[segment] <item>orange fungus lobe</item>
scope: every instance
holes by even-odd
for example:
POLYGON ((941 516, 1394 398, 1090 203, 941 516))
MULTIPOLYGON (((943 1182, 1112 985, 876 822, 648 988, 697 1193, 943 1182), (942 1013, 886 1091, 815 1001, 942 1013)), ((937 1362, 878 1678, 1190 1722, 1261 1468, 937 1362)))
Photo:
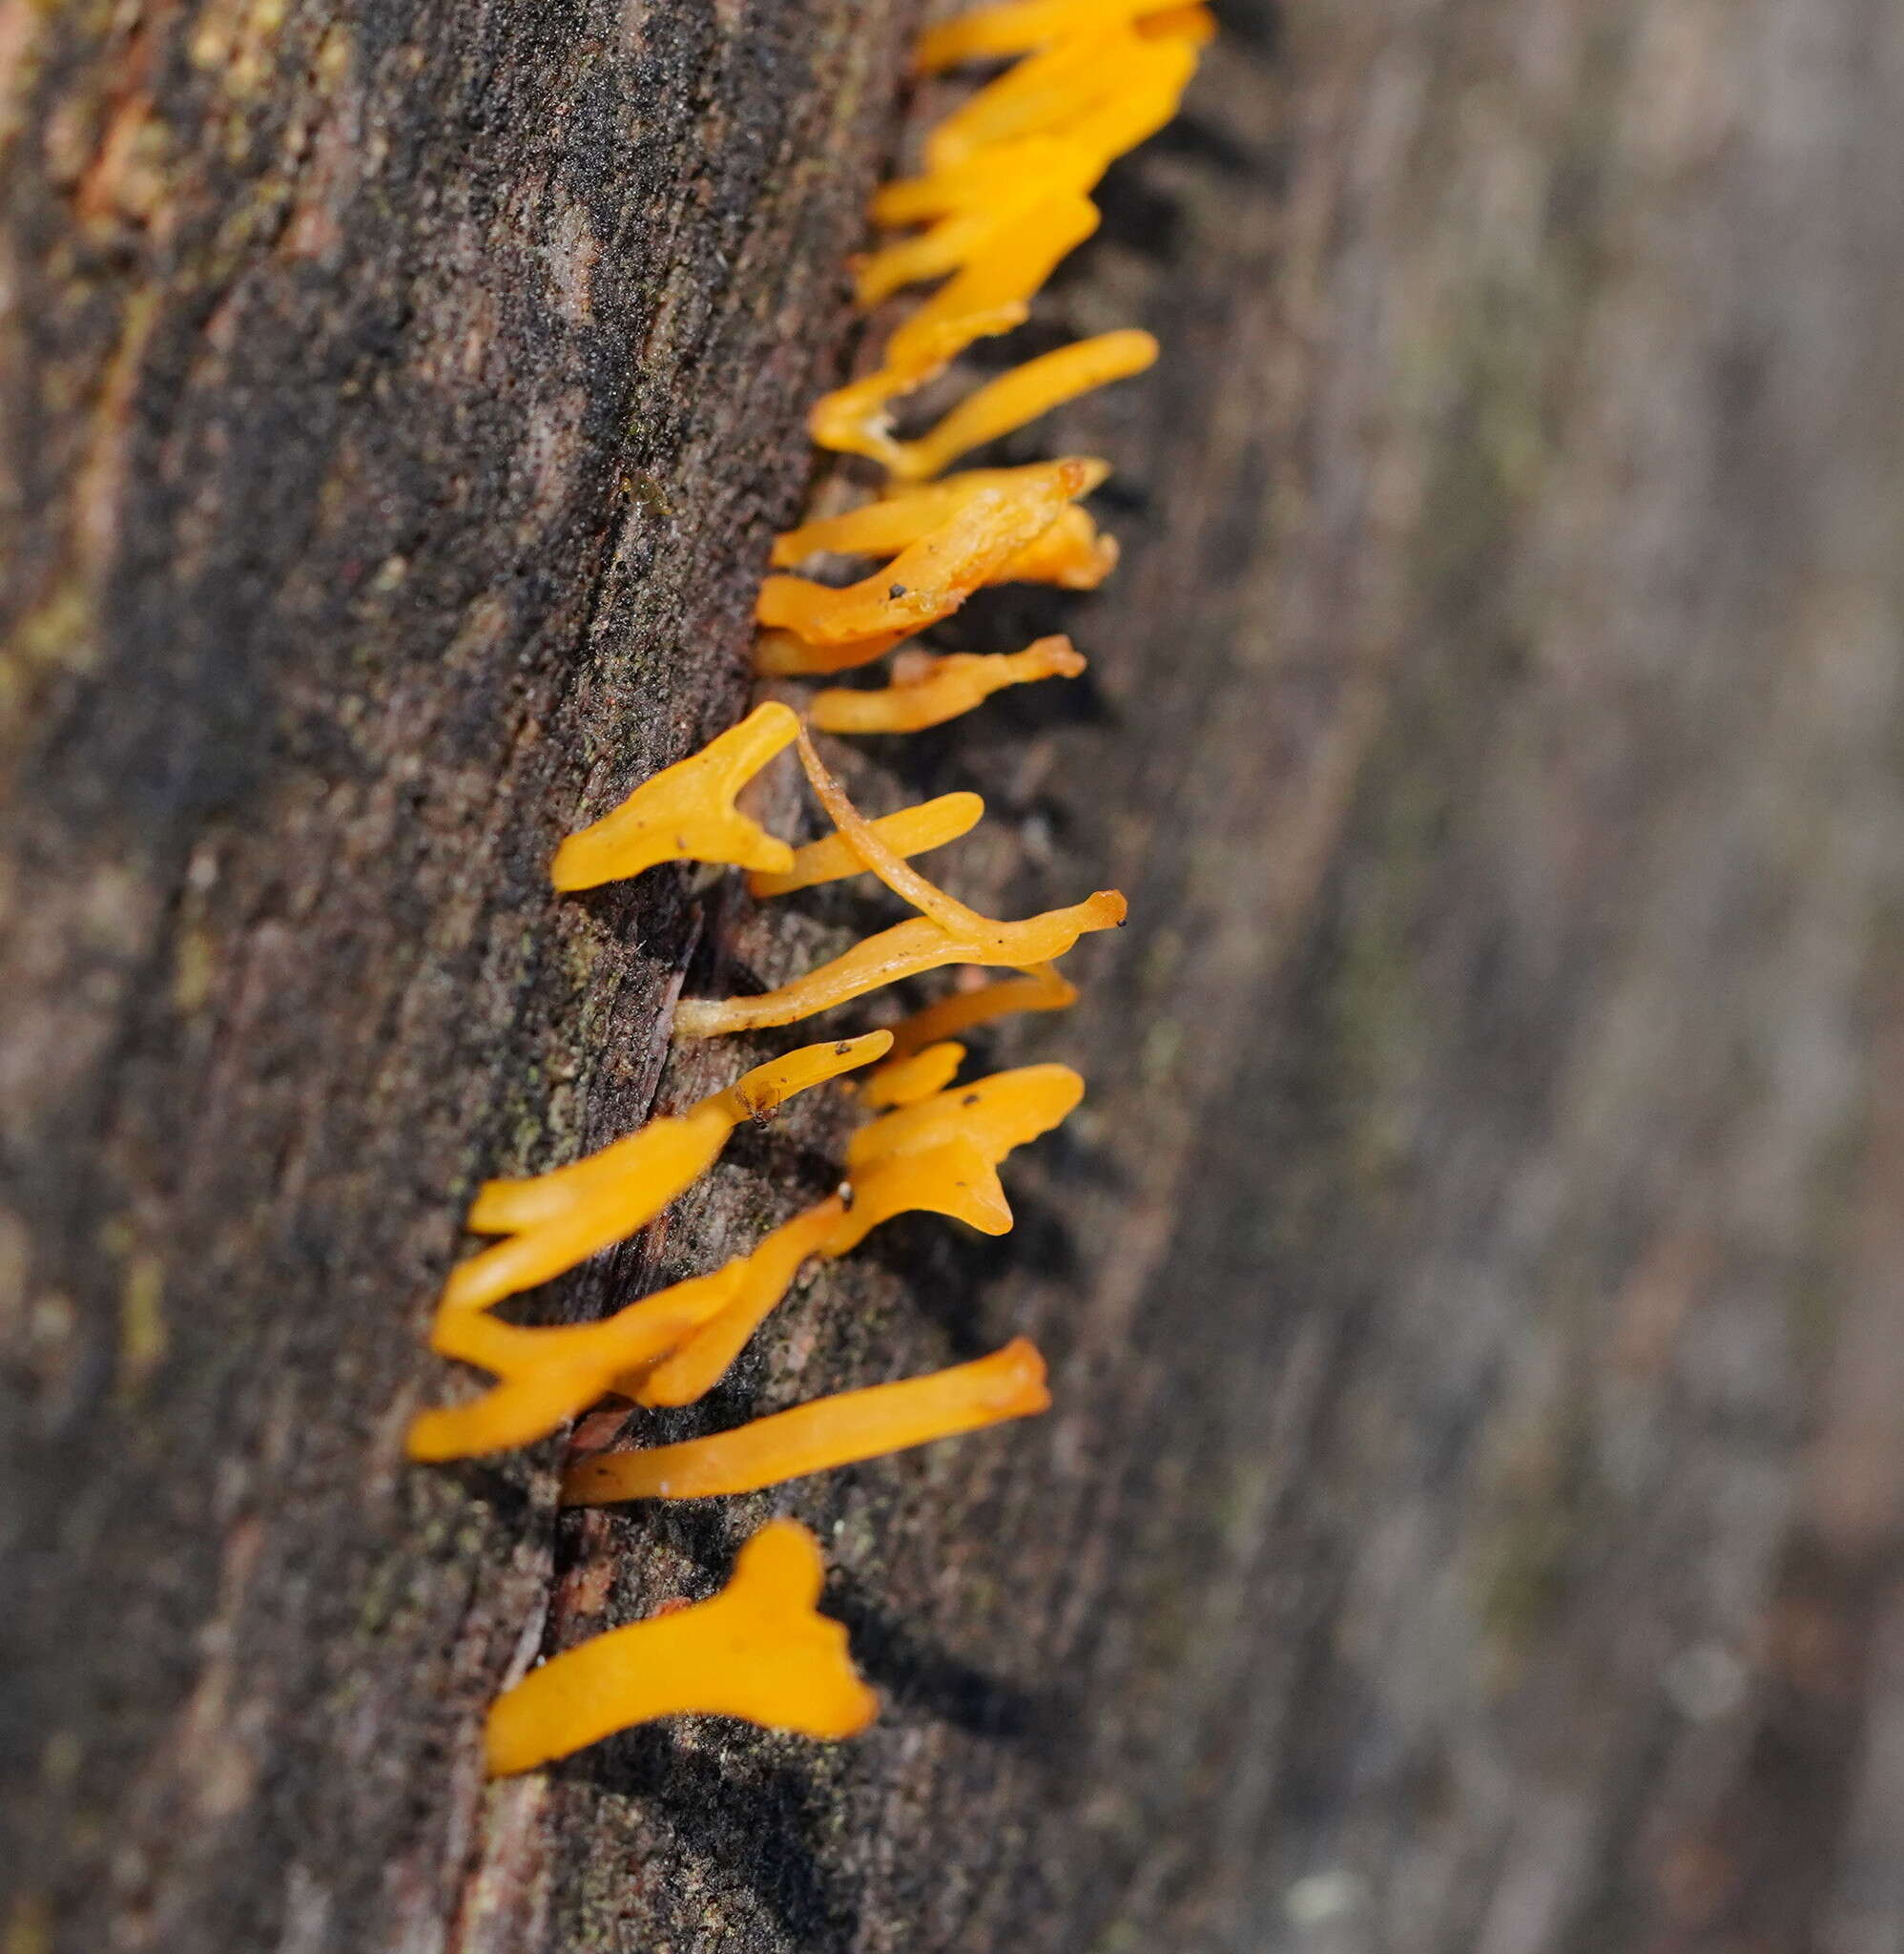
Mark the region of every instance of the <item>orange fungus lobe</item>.
POLYGON ((839 1738, 862 1730, 878 1712, 878 1699, 852 1667, 844 1626, 817 1613, 824 1568, 813 1534, 793 1521, 776 1519, 761 1528, 743 1546, 727 1587, 709 1600, 673 1609, 592 1638, 544 1662, 495 1701, 487 1715, 485 1749, 488 1776, 515 1774, 574 1752, 616 1731, 657 1717, 691 1713, 724 1715, 817 1738, 839 1738))

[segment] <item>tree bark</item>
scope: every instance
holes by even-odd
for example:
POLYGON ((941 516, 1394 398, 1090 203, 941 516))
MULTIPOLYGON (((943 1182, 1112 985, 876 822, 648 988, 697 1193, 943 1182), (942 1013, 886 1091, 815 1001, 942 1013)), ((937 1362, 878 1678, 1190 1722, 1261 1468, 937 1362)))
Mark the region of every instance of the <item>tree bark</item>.
MULTIPOLYGON (((993 650, 1069 628, 1093 668, 910 741, 864 741, 851 782, 872 811, 975 785, 991 819, 942 861, 958 892, 1010 915, 1120 885, 1133 926, 1080 949, 1078 1009, 1000 1028, 984 1055, 1066 1058, 1090 1081, 1082 1114, 1013 1165, 1017 1230, 996 1244, 908 1221, 804 1284, 707 1404, 633 1427, 672 1437, 1035 1336, 1053 1366, 1050 1416, 752 1497, 555 1519, 560 1441, 480 1468, 410 1468, 400 1441, 414 1409, 466 1388, 423 1338, 474 1183, 574 1157, 794 1039, 668 1049, 671 1000, 778 981, 891 912, 850 886, 766 907, 674 868, 576 901, 546 886, 554 841, 738 714, 763 547, 812 484, 800 417, 850 351, 842 272, 867 188, 901 145, 904 4, 449 8, 407 24, 336 1, 48 10, 3 9, 8 503, 0 1271, 6 1378, 6 1950, 774 1950, 1238 1954, 1874 1954, 1903 1942, 1904 1000, 1904 19, 1887 0, 1314 0, 1287 18, 1237 0, 1181 121, 1106 181, 1104 232, 1060 275, 1026 341, 1145 323, 1165 362, 1006 448, 1106 454, 1124 567, 1095 597, 986 592, 947 638, 993 650), (635 1731, 543 1774, 480 1784, 481 1707, 535 1655, 721 1582, 740 1540, 776 1510, 815 1526, 882 1720, 839 1748, 697 1721, 635 1731)), ((802 1101, 629 1248, 552 1291, 549 1314, 581 1318, 734 1251, 837 1176, 841 1111, 802 1101)), ((812 821, 785 771, 770 789, 776 825, 812 821)))

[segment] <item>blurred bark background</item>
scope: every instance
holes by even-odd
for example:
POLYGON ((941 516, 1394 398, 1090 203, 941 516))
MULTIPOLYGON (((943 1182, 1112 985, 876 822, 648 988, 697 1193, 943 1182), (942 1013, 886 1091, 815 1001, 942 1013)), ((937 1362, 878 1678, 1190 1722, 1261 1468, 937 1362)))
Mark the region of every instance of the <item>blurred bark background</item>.
MULTIPOLYGON (((1904 1944, 1904 13, 1885 0, 1312 0, 1283 15, 1236 0, 1182 121, 1107 181, 1105 232, 1060 277, 1025 342, 1139 322, 1163 335, 1165 363, 1007 450, 1103 452, 1125 569, 1094 598, 992 592, 958 634, 989 650, 1068 627, 1094 665, 913 742, 866 742, 854 782, 875 810, 974 784, 993 820, 941 862, 955 888, 1009 914, 1119 884, 1134 926, 1080 950, 1081 1008, 1000 1030, 987 1054, 1069 1058, 1091 1082, 1074 1128, 1014 1163, 1018 1231, 996 1244, 906 1223, 803 1287, 714 1399, 643 1428, 683 1432, 1037 1336, 1058 1396, 1048 1418, 745 1499, 556 1521, 557 1444, 481 1468, 409 1469, 400 1437, 416 1407, 466 1386, 422 1340, 474 1182, 570 1158, 796 1038, 666 1054, 672 996, 778 980, 888 911, 853 887, 755 912, 729 883, 669 871, 575 902, 546 888, 553 842, 743 709, 754 582, 813 475, 800 416, 851 355, 842 269, 867 189, 904 143, 906 0, 454 0, 400 14, 344 0, 3 0, 0 37, 6 654, 0 665, 0 1334, 5 1350, 0 1943, 7 1954, 957 1950, 962 1954, 1876 1954, 1904 1944), (723 1580, 737 1542, 773 1510, 815 1524, 883 1720, 832 1750, 709 1722, 649 1729, 486 1791, 474 1745, 483 1703, 533 1655, 723 1580)), ((628 1250, 551 1291, 550 1312, 581 1317, 742 1246, 832 1174, 842 1113, 803 1102, 628 1250)))

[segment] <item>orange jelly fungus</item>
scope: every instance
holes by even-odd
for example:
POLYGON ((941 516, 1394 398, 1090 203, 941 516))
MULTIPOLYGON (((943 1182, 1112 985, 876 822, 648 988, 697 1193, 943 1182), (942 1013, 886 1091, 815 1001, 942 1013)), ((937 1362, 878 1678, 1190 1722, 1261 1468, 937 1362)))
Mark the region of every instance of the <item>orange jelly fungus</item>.
POLYGON ((1142 372, 1155 362, 1159 346, 1152 334, 1125 328, 1077 342, 1024 363, 975 391, 920 439, 899 443, 887 462, 895 481, 928 481, 962 454, 1018 429, 1060 405, 1107 384, 1142 372))
POLYGON ((1009 563, 999 581, 1047 584, 1073 591, 1095 590, 1114 572, 1121 555, 1116 539, 1099 534, 1094 521, 1087 511, 1074 506, 1064 510, 1048 530, 1009 563))
POLYGON ((1187 20, 1173 32, 1133 32, 1122 28, 1087 42, 1066 43, 1015 68, 971 99, 967 115, 947 119, 927 141, 927 175, 896 182, 875 197, 872 215, 883 226, 927 222, 934 228, 906 242, 917 259, 946 225, 1014 197, 1027 180, 1076 194, 1094 190, 1110 162, 1143 143, 1171 119, 1195 71, 1203 25, 1187 20))
MULTIPOLYGON (((1085 177, 1081 156, 1068 173, 1060 171, 1055 186, 1050 175, 1022 173, 1008 181, 994 183, 989 198, 974 198, 942 214, 924 231, 886 245, 855 260, 855 297, 861 306, 869 309, 909 284, 943 280, 982 256, 1006 222, 1019 212, 1050 201, 1054 187, 1076 191, 1090 185, 1072 179, 1085 177)), ((1054 150, 1050 160, 1062 164, 1069 153, 1054 150)))
POLYGON ((682 859, 734 864, 760 870, 785 869, 793 851, 734 807, 735 795, 773 758, 792 742, 798 720, 787 705, 770 700, 699 752, 645 781, 608 816, 564 841, 553 859, 550 875, 556 889, 575 890, 635 876, 663 861, 682 859))
POLYGON ((842 1738, 865 1727, 878 1713, 878 1697, 852 1667, 845 1627, 817 1611, 825 1569, 813 1534, 790 1519, 767 1523, 742 1547, 727 1587, 715 1596, 600 1634, 543 1663, 492 1703, 486 1725, 486 1764, 490 1777, 518 1773, 574 1752, 616 1731, 658 1716, 698 1713, 735 1716, 767 1727, 819 1738, 842 1738))
POLYGON ((890 432, 889 403, 925 383, 976 340, 1010 330, 1027 317, 1028 300, 1045 283, 1060 261, 1097 230, 1101 215, 1087 196, 1061 190, 1002 220, 978 253, 894 332, 881 369, 821 399, 809 416, 809 431, 817 446, 890 464, 901 451, 890 432))
MULTIPOLYGON (((1149 111, 1155 87, 1185 72, 1168 42, 1196 50, 1212 35, 1215 24, 1201 7, 1160 11, 1136 24, 1109 22, 1093 32, 1071 35, 1016 64, 976 92, 930 131, 924 145, 925 176, 887 184, 874 196, 871 215, 881 225, 907 224, 965 206, 992 183, 1022 176, 1042 159, 1041 177, 1055 174, 1066 181, 1080 151, 1095 161, 1097 170, 1154 131, 1133 127, 1130 118, 1149 111)), ((1091 188, 1096 172, 1079 186, 1091 188)))
POLYGON ((909 655, 895 666, 893 685, 876 690, 831 688, 818 692, 810 702, 807 716, 814 726, 836 735, 903 734, 926 729, 968 713, 1000 689, 1056 676, 1076 677, 1086 670, 1087 661, 1063 634, 1040 639, 1015 655, 909 655))
MULTIPOLYGON (((984 815, 983 799, 970 792, 954 792, 872 821, 881 840, 898 854, 907 858, 931 851, 969 832, 984 815)), ((791 868, 782 874, 755 873, 749 876, 750 892, 757 898, 768 898, 867 873, 866 864, 837 833, 796 850, 791 868)))
POLYGON ((752 1257, 644 1299, 598 1322, 549 1327, 519 1327, 478 1309, 445 1316, 432 1341, 439 1353, 489 1369, 500 1381, 478 1398, 460 1405, 424 1411, 413 1421, 405 1445, 411 1459, 429 1462, 475 1456, 526 1445, 546 1436, 613 1390, 631 1374, 641 1375, 724 1311, 747 1280, 752 1257))
POLYGON ((1015 967, 1047 961, 1067 953, 1083 934, 1121 925, 1126 916, 1126 902, 1117 891, 1100 891, 1082 903, 1016 922, 983 919, 984 930, 969 934, 948 931, 923 917, 883 930, 792 983, 755 996, 717 1000, 685 1000, 676 1008, 673 1027, 678 1037, 697 1039, 798 1022, 900 980, 953 964, 1015 967))
MULTIPOLYGON (((943 522, 900 551, 883 569, 855 584, 838 589, 784 573, 766 577, 755 610, 760 624, 788 630, 816 649, 809 669, 826 672, 864 660, 856 644, 895 632, 911 634, 956 612, 975 590, 989 582, 1057 520, 1064 509, 1085 491, 1090 479, 1087 464, 1073 460, 1041 465, 1005 485, 975 491, 943 522)), ((785 862, 751 865, 784 868, 785 862)))
MULTIPOLYGON (((823 552, 889 559, 949 520, 977 493, 987 488, 1010 488, 1024 483, 1031 470, 1022 468, 972 470, 899 490, 842 514, 811 521, 775 539, 771 560, 776 568, 791 568, 812 554, 823 552)), ((1099 536, 1087 512, 1074 505, 1061 509, 1055 521, 1001 572, 996 581, 1050 582, 1072 588, 1094 588, 1116 563, 1115 546, 1099 536)), ((1087 473, 1079 494, 1094 490, 1110 473, 1108 463, 1077 457, 1087 473)))
POLYGON ((929 1046, 902 1060, 884 1062, 868 1073, 859 1087, 860 1104, 874 1111, 909 1106, 942 1091, 955 1077, 965 1055, 965 1047, 950 1041, 929 1046))
POLYGON ((562 1482, 561 1504, 590 1506, 644 1498, 696 1498, 749 1491, 1045 1410, 1050 1403, 1043 1359, 1029 1340, 1020 1338, 985 1358, 919 1378, 830 1396, 725 1432, 666 1446, 596 1455, 574 1466, 562 1482))
POLYGON ((888 1062, 868 1075, 867 1086, 892 1064, 904 1062, 910 1055, 938 1041, 1003 1017, 1020 1013, 1067 1008, 1078 998, 1077 988, 1048 963, 1032 966, 1021 976, 956 990, 893 1027, 894 1047, 888 1062))
POLYGON ((725 1306, 699 1325, 650 1372, 633 1392, 637 1402, 649 1406, 676 1406, 695 1402, 719 1381, 755 1330, 782 1299, 803 1261, 820 1251, 846 1212, 844 1201, 836 1195, 798 1215, 768 1236, 751 1255, 729 1268, 737 1272, 725 1306))
POLYGON ((1072 1069, 1047 1063, 1003 1071, 908 1104, 861 1129, 849 1144, 846 1170, 854 1199, 827 1243, 828 1256, 845 1255, 882 1222, 903 1212, 930 1212, 963 1221, 983 1233, 999 1236, 1012 1227, 1012 1213, 995 1169, 1008 1154, 1060 1125, 1083 1099, 1085 1083, 1072 1069))
POLYGON ((865 865, 922 914, 879 933, 796 981, 760 995, 722 1000, 689 1000, 677 1005, 674 1021, 676 1036, 701 1038, 797 1022, 905 977, 956 963, 1020 967, 1049 962, 1069 950, 1084 934, 1122 925, 1128 905, 1117 891, 1100 891, 1079 904, 1017 922, 1002 922, 966 907, 912 869, 885 844, 825 772, 802 729, 797 741, 803 767, 825 809, 865 865))
POLYGON ((439 1323, 458 1311, 481 1310, 559 1274, 636 1230, 672 1202, 714 1161, 735 1126, 751 1117, 763 1117, 789 1097, 885 1055, 892 1034, 881 1030, 850 1039, 809 1046, 749 1071, 731 1087, 699 1102, 681 1115, 664 1118, 578 1162, 531 1178, 492 1180, 483 1185, 467 1217, 472 1232, 510 1237, 462 1262, 452 1271, 440 1303, 439 1323))
POLYGON ((929 73, 967 61, 1030 52, 1058 41, 1086 36, 1144 15, 1184 11, 1183 0, 1006 0, 1002 4, 976 9, 924 31, 916 49, 915 68, 929 73))

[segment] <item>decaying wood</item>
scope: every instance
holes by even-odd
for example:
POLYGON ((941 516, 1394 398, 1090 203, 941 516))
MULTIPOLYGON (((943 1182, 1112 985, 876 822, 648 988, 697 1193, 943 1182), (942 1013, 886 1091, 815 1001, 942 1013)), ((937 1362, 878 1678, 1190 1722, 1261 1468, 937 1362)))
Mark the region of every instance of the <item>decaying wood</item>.
MULTIPOLYGON (((456 1382, 420 1338, 475 1179, 568 1158, 777 1047, 665 1049, 669 997, 778 980, 888 909, 852 887, 756 909, 684 873, 558 902, 542 876, 554 839, 740 709, 752 581, 810 478, 798 417, 849 353, 840 265, 899 132, 904 6, 446 8, 410 22, 334 6, 14 6, 4 117, 8 505, 0 1324, 8 1343, 7 1954, 65 1950, 1273 1950, 1294 1954, 1867 1954, 1904 1938, 1896 1817, 1904 1797, 1904 21, 1887 0, 1439 0, 1232 9, 1182 122, 1107 182, 1105 233, 1061 276, 1029 339, 1143 323, 1166 362, 1009 448, 1105 453, 1125 567, 1095 597, 989 593, 948 637, 991 650, 1067 628, 1093 668, 910 741, 867 741, 852 780, 870 809, 976 785, 993 819, 939 860, 958 891, 1012 914, 1118 884, 1134 925, 1079 951, 1080 1008, 1000 1029, 987 1051, 1079 1062, 1087 1108, 1012 1176, 1019 1228, 998 1244, 905 1222, 802 1289, 709 1404, 642 1424, 672 1436, 1035 1335, 1058 1395, 1048 1418, 752 1498, 554 1520, 557 1442, 493 1467, 406 1468, 404 1423, 456 1382), (721 1580, 739 1539, 774 1510, 813 1523, 884 1718, 838 1749, 706 1724, 642 1731, 485 1792, 474 1739, 486 1695, 536 1653, 721 1580)), ((553 1293, 576 1316, 746 1243, 833 1173, 840 1112, 808 1105, 755 1134, 651 1237, 553 1293)))

